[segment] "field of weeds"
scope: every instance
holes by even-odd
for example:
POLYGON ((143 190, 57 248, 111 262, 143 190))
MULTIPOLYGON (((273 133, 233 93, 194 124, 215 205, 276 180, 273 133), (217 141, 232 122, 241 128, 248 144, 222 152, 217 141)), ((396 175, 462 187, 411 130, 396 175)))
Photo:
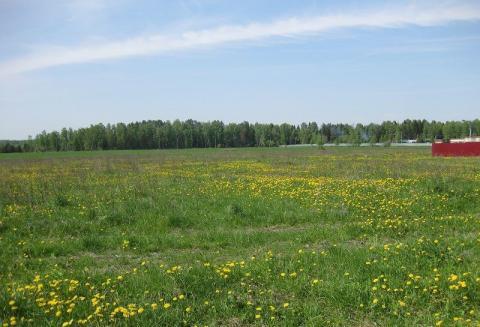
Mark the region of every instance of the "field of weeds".
POLYGON ((430 149, 376 148, 273 148, 269 149, 219 149, 164 151, 123 151, 10 154, 0 155, 0 325, 61 326, 79 325, 156 326, 163 325, 210 326, 276 325, 285 326, 399 326, 480 325, 480 162, 478 158, 431 158, 430 149))

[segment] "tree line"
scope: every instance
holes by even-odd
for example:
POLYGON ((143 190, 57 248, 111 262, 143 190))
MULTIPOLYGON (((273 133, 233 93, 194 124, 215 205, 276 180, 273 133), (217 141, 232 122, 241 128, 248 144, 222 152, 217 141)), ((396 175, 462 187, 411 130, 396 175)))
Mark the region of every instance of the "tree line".
POLYGON ((304 123, 296 125, 286 123, 278 124, 251 123, 247 122, 226 124, 220 121, 202 122, 189 119, 185 121, 177 120, 173 121, 151 120, 131 123, 103 124, 96 124, 89 127, 76 129, 64 128, 60 131, 43 132, 24 141, 4 141, 0 143, 0 152, 64 151, 106 150, 115 149, 169 149, 192 148, 225 147, 271 147, 283 145, 338 143, 397 143, 403 140, 414 140, 418 142, 431 142, 436 139, 464 138, 471 134, 480 136, 480 120, 466 121, 452 121, 442 122, 421 120, 387 121, 381 123, 359 124, 354 125, 325 123, 320 125, 315 122, 304 123))

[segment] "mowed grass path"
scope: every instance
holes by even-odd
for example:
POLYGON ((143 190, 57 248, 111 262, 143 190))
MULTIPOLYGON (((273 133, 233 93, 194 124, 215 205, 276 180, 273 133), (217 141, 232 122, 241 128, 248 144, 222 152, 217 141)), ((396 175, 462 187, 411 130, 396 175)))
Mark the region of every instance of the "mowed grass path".
POLYGON ((227 149, 6 154, 0 156, 0 325, 62 326, 75 325, 156 326, 160 325, 215 326, 271 325, 276 326, 391 326, 478 325, 480 319, 480 160, 476 158, 432 158, 428 148, 284 148, 254 149, 227 149))

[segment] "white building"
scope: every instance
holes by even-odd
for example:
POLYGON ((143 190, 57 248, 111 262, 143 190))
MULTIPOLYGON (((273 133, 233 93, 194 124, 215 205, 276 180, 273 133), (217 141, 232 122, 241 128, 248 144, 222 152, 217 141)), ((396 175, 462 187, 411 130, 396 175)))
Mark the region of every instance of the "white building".
POLYGON ((465 137, 467 138, 459 139, 452 139, 451 138, 450 143, 457 143, 474 142, 480 142, 480 137, 465 137))

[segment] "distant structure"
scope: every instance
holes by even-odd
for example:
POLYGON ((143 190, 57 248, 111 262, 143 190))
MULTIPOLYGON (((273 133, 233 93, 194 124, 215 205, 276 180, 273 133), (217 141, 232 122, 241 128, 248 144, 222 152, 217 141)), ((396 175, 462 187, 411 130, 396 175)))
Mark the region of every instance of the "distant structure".
POLYGON ((460 139, 452 139, 451 138, 450 143, 461 143, 476 142, 480 142, 480 137, 466 137, 468 138, 460 139))
POLYGON ((480 137, 469 137, 462 139, 452 139, 447 142, 443 140, 436 140, 432 145, 432 155, 435 156, 480 156, 480 137))

